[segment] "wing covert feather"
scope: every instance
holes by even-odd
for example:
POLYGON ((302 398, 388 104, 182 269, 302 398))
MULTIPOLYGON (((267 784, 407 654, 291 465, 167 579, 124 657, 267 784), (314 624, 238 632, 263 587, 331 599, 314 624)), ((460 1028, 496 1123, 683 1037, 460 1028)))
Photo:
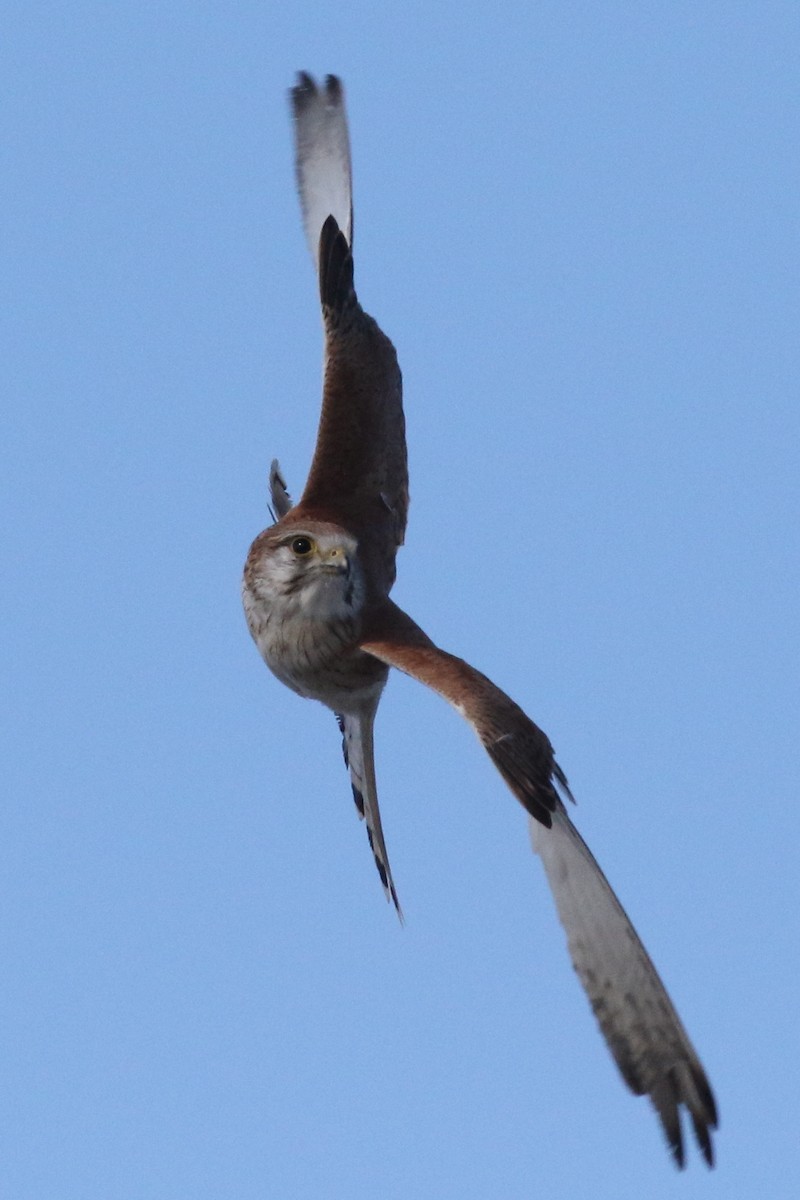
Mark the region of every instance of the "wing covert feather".
POLYGON ((373 619, 360 643, 361 649, 422 682, 443 696, 470 722, 482 744, 513 793, 536 820, 548 826, 562 794, 571 799, 566 777, 556 762, 552 746, 547 736, 505 693, 469 664, 437 647, 411 619, 390 600, 373 619))

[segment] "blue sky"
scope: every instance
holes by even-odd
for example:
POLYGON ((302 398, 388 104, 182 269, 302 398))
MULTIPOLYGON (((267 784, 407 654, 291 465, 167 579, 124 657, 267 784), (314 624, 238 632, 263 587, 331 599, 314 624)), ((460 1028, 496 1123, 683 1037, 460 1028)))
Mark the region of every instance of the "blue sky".
POLYGON ((472 1198, 795 1197, 798 1193, 798 553, 798 10, 792 3, 434 4, 33 3, 7 11, 3 41, 3 461, 4 793, 0 839, 0 1196, 23 1200, 472 1198), (351 800, 332 717, 280 688, 257 658, 239 607, 240 564, 266 517, 267 464, 276 453, 298 494, 312 453, 319 404, 321 345, 315 286, 294 194, 286 90, 298 68, 345 78, 355 161, 357 282, 362 300, 397 344, 405 381, 413 508, 395 596, 436 640, 491 675, 549 732, 580 804, 575 817, 649 946, 713 1081, 721 1111, 717 1170, 673 1171, 648 1105, 624 1091, 579 990, 522 813, 458 716, 410 681, 393 677, 378 716, 378 771, 387 840, 407 924, 403 931, 385 902, 351 800))

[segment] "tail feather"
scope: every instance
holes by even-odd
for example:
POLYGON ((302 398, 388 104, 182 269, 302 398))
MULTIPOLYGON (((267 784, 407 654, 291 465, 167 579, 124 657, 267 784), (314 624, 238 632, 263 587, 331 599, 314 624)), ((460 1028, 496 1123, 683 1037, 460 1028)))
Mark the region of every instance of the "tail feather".
POLYGON ((373 737, 374 712, 358 716, 337 714, 337 718, 343 737, 342 745, 345 763, 349 770, 354 799, 359 816, 365 821, 369 843, 386 896, 393 903, 402 924, 403 917, 392 875, 383 833, 378 801, 374 762, 373 737))

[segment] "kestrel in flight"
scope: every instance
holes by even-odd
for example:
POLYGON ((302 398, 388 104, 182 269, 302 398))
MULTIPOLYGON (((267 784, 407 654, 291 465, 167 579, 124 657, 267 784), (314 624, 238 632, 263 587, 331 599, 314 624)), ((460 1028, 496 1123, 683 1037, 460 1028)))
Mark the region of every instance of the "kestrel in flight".
POLYGON ((395 579, 395 554, 403 541, 409 502, 401 375, 393 345, 360 305, 354 287, 350 149, 342 85, 331 75, 322 87, 303 72, 291 92, 296 150, 296 171, 306 234, 318 275, 325 343, 323 402, 316 446, 307 484, 299 502, 293 506, 276 461, 271 467, 270 488, 275 523, 255 538, 244 569, 243 598, 249 629, 263 658, 278 679, 300 695, 321 701, 337 715, 357 810, 363 819, 384 889, 400 915, 379 812, 373 752, 373 721, 391 666, 437 691, 469 722, 506 783, 529 814, 533 846, 542 859, 576 969, 619 1070, 633 1093, 650 1095, 676 1164, 685 1163, 680 1110, 688 1110, 701 1152, 709 1166, 714 1161, 710 1133, 717 1123, 715 1103, 706 1075, 651 960, 604 875, 568 815, 564 802, 573 798, 548 738, 505 693, 469 664, 439 648, 388 596, 395 579))

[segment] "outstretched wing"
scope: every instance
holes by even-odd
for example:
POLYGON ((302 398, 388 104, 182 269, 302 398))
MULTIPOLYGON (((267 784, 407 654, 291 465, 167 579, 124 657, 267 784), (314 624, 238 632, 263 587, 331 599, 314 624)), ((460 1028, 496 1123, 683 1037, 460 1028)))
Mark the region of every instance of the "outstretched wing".
POLYGON ((389 900, 393 903, 401 921, 403 917, 393 880, 381 823, 374 763, 373 732, 375 712, 359 715, 336 715, 343 738, 342 746, 345 763, 349 770, 353 795, 359 816, 365 821, 369 843, 383 887, 389 900))
POLYGON ((369 654, 415 678, 441 694, 471 723, 482 744, 510 788, 533 818, 548 827, 562 795, 572 799, 565 776, 555 760, 552 745, 544 732, 502 691, 487 678, 464 661, 438 648, 410 618, 389 600, 380 609, 372 613, 360 647, 369 654))
POLYGON ((714 1098, 701 1065, 652 962, 603 873, 567 815, 558 791, 569 795, 565 777, 556 764, 549 740, 502 691, 469 665, 439 649, 402 610, 389 602, 374 617, 361 648, 436 690, 469 721, 511 789, 530 813, 534 845, 542 860, 568 940, 573 962, 594 1010, 607 1043, 628 1086, 637 1094, 648 1094, 658 1114, 677 1164, 683 1166, 684 1154, 679 1112, 684 1106, 691 1117, 698 1143, 709 1166, 713 1159, 710 1133, 717 1121, 714 1098))
POLYGON ((295 122, 297 176, 307 237, 317 266, 325 336, 325 358, 323 400, 316 447, 309 477, 298 507, 310 514, 342 523, 357 535, 370 583, 385 594, 393 582, 396 549, 403 542, 408 506, 408 483, 401 375, 393 345, 358 302, 353 281, 352 232, 349 144, 341 82, 329 75, 323 88, 304 73, 291 93, 295 122))
POLYGON ((557 806, 549 831, 531 820, 531 838, 535 850, 541 857, 562 925, 565 929, 573 965, 587 994, 606 1041, 625 1082, 636 1095, 647 1094, 654 1105, 677 1165, 684 1166, 684 1149, 680 1117, 683 1106, 691 1116, 698 1143, 708 1164, 713 1165, 713 1152, 709 1130, 717 1126, 715 1101, 701 1064, 653 964, 610 884, 562 805, 557 806))

